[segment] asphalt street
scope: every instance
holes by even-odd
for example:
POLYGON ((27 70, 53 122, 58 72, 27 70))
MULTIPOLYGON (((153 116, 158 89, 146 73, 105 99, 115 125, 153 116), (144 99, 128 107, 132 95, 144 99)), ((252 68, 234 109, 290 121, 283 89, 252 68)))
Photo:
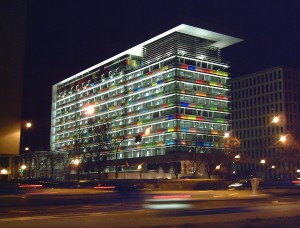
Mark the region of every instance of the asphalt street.
POLYGON ((206 191, 146 191, 126 192, 100 191, 96 189, 32 189, 23 194, 9 195, 4 195, 0 196, 1 203, 0 212, 0 227, 53 227, 57 226, 62 227, 142 227, 197 223, 235 221, 250 218, 265 218, 282 217, 300 215, 299 189, 289 190, 275 190, 261 191, 254 195, 251 191, 244 190, 236 191, 231 191, 227 190, 217 191, 210 190, 206 191))

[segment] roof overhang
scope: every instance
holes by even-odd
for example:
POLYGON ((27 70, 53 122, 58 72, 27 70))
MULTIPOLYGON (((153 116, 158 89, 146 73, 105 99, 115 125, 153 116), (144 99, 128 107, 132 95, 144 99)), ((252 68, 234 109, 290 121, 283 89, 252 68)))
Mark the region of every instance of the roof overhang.
POLYGON ((182 24, 178 26, 165 32, 150 39, 136 46, 125 51, 110 58, 91 67, 71 77, 56 84, 61 84, 66 82, 73 78, 83 74, 108 63, 127 54, 132 55, 141 56, 142 58, 143 54, 143 48, 144 46, 162 38, 166 36, 175 32, 178 32, 213 41, 215 42, 210 45, 221 49, 239 42, 244 41, 241 39, 230 36, 218 33, 203 29, 191 26, 184 24, 182 24))

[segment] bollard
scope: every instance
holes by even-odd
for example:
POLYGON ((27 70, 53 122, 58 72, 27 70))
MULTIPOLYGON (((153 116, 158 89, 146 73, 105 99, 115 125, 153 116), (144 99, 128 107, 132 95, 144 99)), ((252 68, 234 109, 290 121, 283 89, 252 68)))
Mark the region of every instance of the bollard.
POLYGON ((258 190, 259 183, 259 179, 257 178, 252 178, 251 181, 252 191, 253 195, 256 195, 258 190))

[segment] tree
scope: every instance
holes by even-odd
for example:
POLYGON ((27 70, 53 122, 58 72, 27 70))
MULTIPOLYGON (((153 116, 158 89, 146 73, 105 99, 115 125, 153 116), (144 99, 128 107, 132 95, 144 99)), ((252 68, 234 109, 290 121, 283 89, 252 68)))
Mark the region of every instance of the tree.
POLYGON ((178 176, 181 171, 181 167, 180 158, 178 155, 173 155, 173 160, 172 164, 173 162, 172 167, 173 171, 176 178, 177 180, 178 178, 178 176))
POLYGON ((235 162, 241 163, 241 158, 236 158, 237 152, 236 152, 239 147, 240 149, 241 143, 237 136, 231 135, 228 136, 230 137, 223 137, 224 145, 225 149, 225 153, 223 155, 223 159, 222 166, 224 166, 226 168, 225 173, 226 179, 230 179, 231 177, 232 170, 231 167, 234 161, 235 162))
POLYGON ((285 136, 282 136, 278 143, 278 148, 282 149, 281 150, 278 154, 281 159, 282 160, 286 162, 294 162, 295 160, 295 159, 299 158, 300 154, 300 145, 296 139, 290 134, 289 134, 285 136))
POLYGON ((73 149, 72 148, 69 150, 60 152, 59 159, 62 166, 62 175, 64 179, 69 179, 70 177, 70 165, 73 158, 74 160, 74 154, 75 154, 73 149))
POLYGON ((106 166, 107 157, 108 153, 112 151, 114 147, 109 134, 109 128, 110 124, 106 121, 106 122, 101 125, 100 125, 95 128, 94 129, 96 146, 93 151, 93 159, 96 165, 98 176, 98 180, 100 180, 103 172, 106 166))
POLYGON ((39 177, 38 173, 39 174, 41 167, 41 156, 37 153, 39 152, 33 152, 32 157, 33 161, 35 165, 34 170, 34 178, 38 178, 39 177))
POLYGON ((88 106, 87 108, 83 109, 82 113, 79 113, 79 114, 76 119, 77 119, 76 126, 74 127, 78 128, 73 133, 72 140, 73 138, 73 145, 71 148, 70 154, 69 152, 67 161, 69 166, 73 159, 78 159, 80 160, 80 164, 78 164, 77 173, 78 171, 78 176, 79 178, 80 167, 84 167, 88 174, 88 178, 90 178, 90 172, 92 167, 93 159, 93 155, 94 143, 92 135, 93 135, 94 122, 94 118, 84 119, 83 118, 84 116, 88 116, 90 114, 89 109, 92 113, 94 111, 94 107, 92 106, 88 106))
POLYGON ((201 159, 201 154, 200 156, 199 149, 200 151, 202 147, 195 146, 194 148, 189 150, 188 153, 190 160, 190 161, 192 168, 192 173, 194 177, 195 177, 200 167, 203 162, 201 159))
POLYGON ((209 180, 211 177, 212 172, 215 171, 217 165, 221 164, 223 160, 223 151, 220 149, 215 148, 211 147, 202 147, 202 151, 200 152, 200 156, 201 160, 205 165, 205 171, 208 175, 209 180))
POLYGON ((281 137, 279 141, 277 142, 277 146, 279 150, 277 151, 273 164, 280 167, 281 168, 280 170, 282 174, 291 174, 291 176, 295 176, 295 170, 293 170, 293 169, 300 160, 300 145, 296 138, 294 138, 292 134, 288 134, 286 135, 281 137), (284 164, 290 164, 287 166, 292 167, 292 171, 286 170, 286 165, 284 164))

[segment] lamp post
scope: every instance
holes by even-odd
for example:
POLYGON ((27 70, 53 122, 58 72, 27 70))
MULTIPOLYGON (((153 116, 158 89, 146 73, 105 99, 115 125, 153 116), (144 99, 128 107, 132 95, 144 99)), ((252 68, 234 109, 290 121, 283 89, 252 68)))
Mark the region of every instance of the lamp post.
MULTIPOLYGON (((272 171, 273 170, 275 170, 275 164, 274 164, 271 166, 270 166, 272 158, 270 156, 268 159, 268 165, 266 164, 266 160, 261 158, 260 163, 262 166, 263 178, 269 179, 267 178, 272 178, 274 177, 272 176, 276 174, 274 173, 273 175, 272 171), (265 171, 269 170, 268 171, 268 172, 265 171)), ((278 116, 273 116, 273 117, 270 123, 269 124, 274 126, 271 127, 277 126, 279 125, 281 121, 281 117, 277 115, 278 116)), ((267 139, 264 139, 264 141, 263 148, 265 152, 264 156, 267 157, 267 150, 272 146, 267 144, 267 139)), ((285 140, 283 137, 280 141, 285 140)))
POLYGON ((77 158, 72 162, 76 165, 77 169, 77 184, 79 188, 80 185, 80 179, 79 170, 80 160, 77 158))
MULTIPOLYGON (((21 130, 20 141, 19 150, 19 154, 22 155, 24 151, 28 151, 30 149, 27 147, 24 148, 24 144, 25 132, 26 132, 32 127, 32 123, 30 122, 25 121, 21 121, 21 127, 20 132, 21 130)), ((14 158, 16 157, 13 157, 13 163, 12 161, 13 165, 14 163, 12 173, 14 179, 14 175, 16 174, 18 179, 18 175, 19 175, 21 170, 22 170, 23 173, 25 171, 21 169, 21 159, 21 157, 20 156, 17 162, 14 158), (18 171, 15 173, 15 172, 17 169, 18 171), (19 168, 20 166, 20 170, 19 168)))
POLYGON ((226 154, 226 178, 231 178, 232 180, 232 174, 236 174, 238 170, 238 166, 237 164, 234 168, 233 165, 231 165, 239 162, 240 156, 241 155, 237 154, 237 149, 240 148, 241 144, 240 140, 231 132, 225 132, 223 137, 224 145, 225 150, 226 154), (233 170, 231 169, 235 168, 235 170, 233 170))
POLYGON ((287 142, 286 141, 286 137, 287 136, 284 135, 280 136, 280 137, 279 141, 283 143, 287 142))
POLYGON ((8 170, 4 168, 2 170, 1 168, 0 174, 5 175, 9 174, 8 173, 8 170))
MULTIPOLYGON (((125 140, 129 138, 125 137, 118 143, 117 149, 115 155, 115 179, 118 179, 118 153, 121 143, 125 140)), ((135 138, 135 142, 138 143, 136 142, 141 142, 142 140, 142 136, 146 136, 150 134, 151 132, 151 127, 148 127, 144 132, 144 133, 136 135, 135 138)))
POLYGON ((89 116, 93 114, 95 110, 95 108, 93 105, 89 105, 85 107, 84 107, 81 114, 81 110, 79 113, 79 119, 77 119, 76 126, 78 127, 78 131, 77 133, 78 135, 75 140, 74 145, 75 156, 76 154, 77 158, 72 161, 77 167, 77 177, 78 187, 80 183, 80 159, 82 143, 82 134, 81 125, 82 125, 81 121, 84 116, 89 116))
POLYGON ((276 124, 279 123, 280 119, 279 116, 274 116, 272 120, 272 123, 276 124))
POLYGON ((140 178, 141 180, 142 174, 142 165, 144 164, 139 164, 141 165, 137 165, 139 166, 137 167, 139 171, 140 178))
MULTIPOLYGON (((25 122, 23 126, 22 124, 21 131, 21 138, 20 149, 20 153, 22 153, 24 149, 24 144, 25 132, 32 127, 32 123, 30 122, 25 122)), ((26 148, 28 148, 27 146, 26 148)))
POLYGON ((261 159, 260 162, 260 163, 262 166, 263 178, 265 178, 265 166, 266 160, 265 159, 261 159))
POLYGON ((230 137, 230 133, 228 132, 227 131, 224 135, 224 138, 229 138, 230 137))
POLYGON ((239 172, 238 173, 239 167, 238 167, 240 160, 240 156, 238 153, 236 156, 235 154, 234 160, 235 158, 236 166, 236 171, 235 175, 236 173, 236 178, 239 178, 239 174, 238 176, 239 172))
POLYGON ((118 157, 117 156, 119 148, 122 142, 128 138, 124 137, 118 144, 117 149, 115 155, 115 179, 118 179, 118 157))

